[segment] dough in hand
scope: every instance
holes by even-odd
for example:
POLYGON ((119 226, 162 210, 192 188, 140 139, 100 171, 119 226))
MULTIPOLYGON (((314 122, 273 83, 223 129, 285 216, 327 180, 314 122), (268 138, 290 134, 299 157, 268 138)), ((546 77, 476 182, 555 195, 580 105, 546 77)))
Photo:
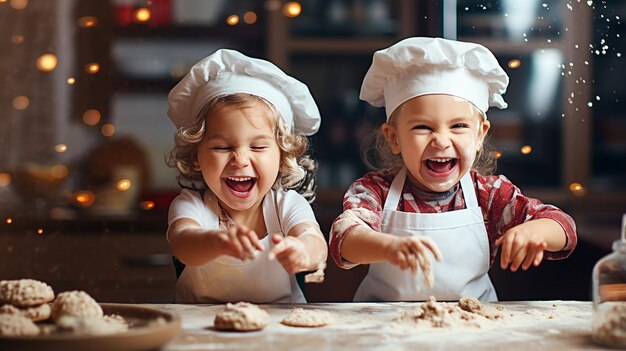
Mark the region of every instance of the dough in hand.
POLYGON ((289 326, 298 327, 320 327, 328 325, 332 323, 332 317, 330 313, 325 311, 319 310, 313 310, 298 308, 294 308, 292 312, 281 321, 281 323, 289 326))
POLYGON ((239 302, 235 304, 228 303, 225 307, 223 311, 219 312, 215 317, 214 323, 214 327, 219 330, 250 331, 260 330, 266 327, 269 322, 269 316, 267 312, 261 309, 256 305, 245 302, 239 302))

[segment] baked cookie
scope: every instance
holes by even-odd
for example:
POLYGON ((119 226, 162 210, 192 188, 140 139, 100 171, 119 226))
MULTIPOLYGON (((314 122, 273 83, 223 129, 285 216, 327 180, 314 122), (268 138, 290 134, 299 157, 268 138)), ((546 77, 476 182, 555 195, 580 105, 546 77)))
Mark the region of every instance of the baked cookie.
POLYGON ((118 316, 92 317, 79 317, 71 315, 64 315, 55 321, 56 328, 55 332, 70 333, 80 335, 104 335, 124 332, 128 330, 128 324, 122 317, 118 316))
POLYGON ((83 291, 67 291, 58 294, 52 305, 51 314, 51 318, 55 321, 61 317, 66 315, 78 317, 86 317, 84 318, 94 317, 99 318, 103 317, 103 311, 100 305, 89 295, 83 291))
POLYGON ((39 334, 39 328, 28 318, 24 317, 20 315, 6 314, 0 314, 0 336, 33 336, 39 334))
POLYGON ((4 305, 0 306, 0 314, 4 314, 21 315, 30 319, 35 322, 39 321, 43 321, 49 319, 51 312, 51 306, 47 303, 38 306, 26 307, 18 307, 11 305, 4 305))
POLYGON ((260 330, 267 326, 269 322, 269 316, 266 311, 253 304, 245 302, 239 302, 235 304, 228 303, 223 310, 217 314, 214 321, 214 325, 216 329, 221 330, 250 331, 260 330))
POLYGON ((294 308, 289 315, 284 318, 281 322, 282 324, 294 327, 320 327, 328 325, 332 323, 332 317, 330 313, 325 311, 319 310, 304 309, 300 308, 294 308))
POLYGON ((23 279, 19 280, 4 280, 0 281, 0 304, 8 304, 23 307, 37 306, 52 301, 54 298, 54 293, 52 288, 47 284, 43 282, 31 279, 23 279))

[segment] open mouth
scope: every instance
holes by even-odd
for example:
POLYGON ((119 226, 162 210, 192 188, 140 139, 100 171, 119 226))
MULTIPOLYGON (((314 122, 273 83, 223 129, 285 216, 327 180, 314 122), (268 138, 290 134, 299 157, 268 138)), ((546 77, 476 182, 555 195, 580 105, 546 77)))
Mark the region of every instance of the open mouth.
POLYGON ((453 169, 457 162, 457 158, 432 158, 434 159, 429 159, 424 162, 426 167, 432 172, 437 173, 444 173, 448 172, 453 169))
POLYGON ((257 179, 252 177, 225 177, 224 180, 227 186, 232 190, 238 193, 246 193, 250 191, 256 183, 257 179))

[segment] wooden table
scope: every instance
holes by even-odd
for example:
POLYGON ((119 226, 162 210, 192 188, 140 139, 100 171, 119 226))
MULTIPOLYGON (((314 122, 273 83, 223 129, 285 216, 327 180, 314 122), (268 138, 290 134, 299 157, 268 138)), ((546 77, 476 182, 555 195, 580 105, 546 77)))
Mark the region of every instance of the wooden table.
POLYGON ((270 314, 270 325, 261 331, 244 333, 213 330, 213 321, 215 314, 223 309, 224 305, 195 305, 157 304, 150 307, 180 315, 182 320, 182 332, 162 350, 308 350, 314 351, 331 350, 399 350, 403 349, 440 350, 474 349, 487 350, 563 350, 604 349, 591 341, 591 302, 564 301, 542 301, 538 302, 504 302, 489 304, 488 308, 497 308, 504 318, 491 322, 488 327, 441 328, 408 326, 398 327, 398 323, 393 320, 403 312, 416 308, 422 303, 336 303, 289 305, 259 305, 270 314), (335 318, 334 324, 321 328, 296 328, 283 325, 279 322, 295 307, 311 308, 329 311, 335 318))

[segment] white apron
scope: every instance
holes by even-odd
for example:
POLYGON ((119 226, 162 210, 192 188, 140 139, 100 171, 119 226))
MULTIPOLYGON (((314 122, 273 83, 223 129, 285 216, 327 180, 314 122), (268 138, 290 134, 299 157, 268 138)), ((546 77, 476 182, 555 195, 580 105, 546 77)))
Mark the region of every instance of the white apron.
POLYGON ((431 264, 434 275, 434 284, 431 289, 424 285, 422 272, 418 271, 417 275, 408 270, 402 270, 397 266, 384 262, 370 264, 368 273, 357 290, 354 301, 425 301, 431 295, 441 301, 452 301, 464 296, 476 297, 481 301, 497 301, 495 290, 488 275, 490 254, 486 229, 469 172, 461 178, 461 186, 466 205, 466 209, 440 213, 411 213, 396 211, 406 178, 406 168, 403 168, 394 178, 383 208, 381 232, 399 236, 428 236, 436 243, 443 255, 443 260, 439 263, 432 257, 431 264))
MULTIPOLYGON (((263 214, 267 229, 269 234, 260 240, 265 249, 257 258, 251 261, 243 261, 230 256, 221 256, 203 265, 194 267, 186 266, 177 281, 175 302, 180 303, 219 303, 244 301, 254 303, 302 303, 306 302, 303 294, 297 283, 295 275, 287 273, 280 263, 275 259, 271 261, 268 258, 268 253, 274 245, 271 239, 271 233, 286 233, 281 228, 277 210, 277 204, 274 191, 269 191, 263 201, 263 214)), ((213 213, 214 219, 214 228, 219 228, 219 218, 213 213)))

